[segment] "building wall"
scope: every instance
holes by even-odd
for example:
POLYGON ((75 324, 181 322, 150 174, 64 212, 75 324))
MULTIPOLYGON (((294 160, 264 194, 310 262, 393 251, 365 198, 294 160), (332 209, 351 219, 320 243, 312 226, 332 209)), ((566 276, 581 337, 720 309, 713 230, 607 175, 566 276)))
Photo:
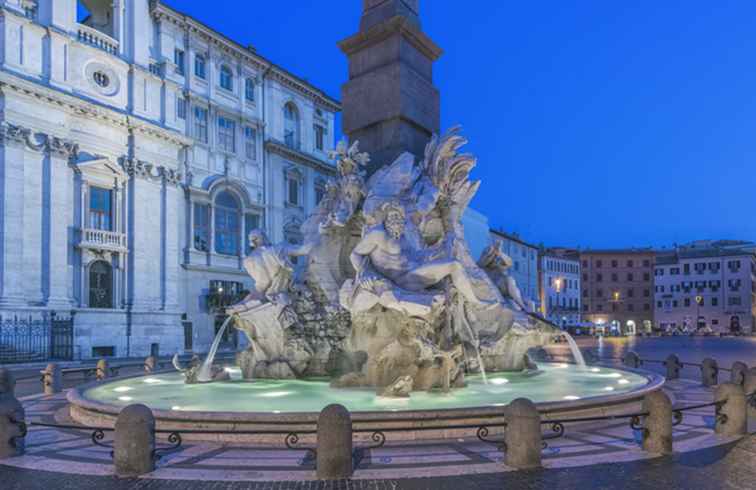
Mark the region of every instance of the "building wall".
POLYGON ((617 250, 615 251, 584 251, 580 253, 583 320, 598 325, 604 325, 608 328, 615 326, 618 333, 631 331, 634 324, 636 332, 649 331, 653 324, 654 306, 654 255, 653 251, 617 250))
POLYGON ((521 291, 523 298, 532 301, 536 309, 540 309, 540 297, 538 271, 538 248, 528 243, 513 235, 494 230, 490 230, 492 241, 501 240, 503 251, 511 257, 513 261, 513 265, 510 269, 510 274, 516 281, 521 291))
POLYGON ((547 253, 540 256, 541 292, 542 296, 541 303, 543 313, 548 320, 558 325, 563 326, 579 325, 581 321, 581 279, 580 262, 578 258, 570 258, 552 253, 547 253))
POLYGON ((163 354, 178 351, 190 344, 194 350, 205 351, 212 340, 217 315, 208 304, 211 284, 241 283, 241 289, 251 286, 241 267, 249 227, 262 226, 273 240, 297 240, 298 226, 317 204, 318 189, 336 172, 326 156, 334 146, 334 119, 340 105, 320 90, 257 54, 158 2, 124 0, 87 2, 93 14, 87 25, 76 22, 76 0, 7 0, 0 2, 0 34, 3 43, 0 72, 0 316, 74 311, 76 340, 81 357, 95 355, 93 349, 112 347, 114 355, 144 356, 157 346, 163 354), (224 212, 217 199, 226 192, 233 198, 237 223, 235 253, 220 253, 214 245, 216 227, 224 212), (89 207, 97 188, 109 194, 112 226, 106 231, 93 226, 89 207), (94 269, 107 264, 112 307, 93 308, 94 269), (195 206, 208 205, 208 244, 196 240, 195 206), (221 118, 233 124, 233 145, 221 145, 221 118), (289 202, 289 175, 297 175, 296 203, 289 202), (207 110, 206 137, 200 132, 197 114, 207 110), (223 68, 231 71, 230 91, 220 85, 223 68), (205 77, 195 67, 196 57, 204 57, 205 77), (316 125, 323 130, 322 147, 316 145, 316 125), (294 108, 295 118, 285 119, 285 106, 294 108), (289 128, 299 137, 286 138, 289 128))
POLYGON ((686 329, 692 331, 700 326, 718 333, 729 333, 735 331, 752 332, 754 327, 754 293, 756 261, 752 253, 745 251, 711 250, 705 251, 682 251, 658 259, 655 271, 655 320, 657 328, 664 330, 686 329))

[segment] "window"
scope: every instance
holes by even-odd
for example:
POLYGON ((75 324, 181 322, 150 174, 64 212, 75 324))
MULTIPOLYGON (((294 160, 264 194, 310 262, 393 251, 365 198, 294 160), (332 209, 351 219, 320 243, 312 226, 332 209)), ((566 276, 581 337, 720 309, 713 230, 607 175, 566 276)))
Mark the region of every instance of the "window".
POLYGON ((690 273, 690 264, 683 264, 683 271, 684 275, 689 275, 690 273))
POLYGON ((194 69, 196 77, 206 81, 206 61, 204 55, 196 54, 195 57, 194 69))
POLYGON ((616 260, 612 260, 611 262, 611 266, 612 268, 616 268, 618 265, 618 261, 616 260))
POLYGON ((235 150, 235 122, 223 116, 218 116, 218 147, 222 150, 233 153, 235 150))
POLYGON ((110 80, 108 76, 103 72, 102 71, 98 71, 93 74, 93 78, 96 84, 101 87, 103 88, 107 88, 110 84, 110 80))
POLYGON ((314 125, 315 139, 315 146, 317 150, 322 151, 324 150, 324 143, 325 129, 323 126, 316 124, 314 125))
POLYGON ((297 109, 293 103, 287 103, 284 108, 284 143, 288 146, 292 148, 298 149, 300 144, 299 129, 299 114, 297 109))
POLYGON ((712 297, 711 300, 711 306, 718 306, 718 298, 716 297, 712 297))
POLYGON ((89 225, 90 228, 99 230, 112 231, 112 193, 110 190, 97 187, 90 187, 89 225))
POLYGON ((597 274, 596 277, 596 282, 601 282, 603 281, 603 277, 602 274, 597 274))
POLYGON ((315 195, 316 205, 320 204, 325 196, 326 190, 326 183, 322 179, 318 178, 315 183, 315 195))
POLYGON ((634 267, 634 261, 632 260, 628 260, 627 263, 627 267, 634 267))
POLYGON ((628 273, 627 276, 627 280, 630 281, 634 281, 634 277, 633 273, 628 273))
POLYGON ((251 102, 255 102, 255 80, 251 78, 245 78, 245 97, 246 101, 251 102))
POLYGON ((644 289, 644 291, 643 296, 646 297, 650 297, 650 290, 648 289, 644 289))
POLYGON ((194 128, 194 135, 197 140, 203 143, 208 143, 208 110, 200 107, 194 107, 194 119, 195 123, 194 128))
POLYGON ((224 89, 229 91, 233 91, 233 75, 232 71, 229 67, 224 65, 220 70, 220 87, 224 89))
POLYGON ((643 262, 643 267, 650 267, 650 260, 648 259, 644 259, 643 262))
POLYGON ((644 311, 649 311, 650 309, 650 304, 646 303, 644 305, 644 311))
POLYGON ((231 255, 237 255, 239 251, 240 223, 240 218, 239 203, 228 191, 219 193, 215 201, 215 228, 214 232, 215 246, 215 251, 220 254, 231 255))
POLYGON ((741 304, 741 298, 737 296, 731 296, 733 297, 728 297, 728 305, 731 306, 740 306, 741 304))
POLYGON ((180 119, 185 120, 186 118, 186 100, 183 98, 178 97, 180 98, 177 98, 177 118, 180 119))
POLYGON ((209 252, 210 221, 209 216, 209 206, 205 204, 200 204, 194 203, 193 241, 194 248, 199 251, 209 252))
POLYGON ((99 260, 91 264, 89 271, 89 308, 113 308, 112 285, 112 267, 107 261, 99 260))
POLYGON ((298 190, 299 186, 297 180, 293 179, 288 179, 288 202, 293 205, 299 205, 298 190))
POLYGON ((250 232, 254 230, 259 229, 261 225, 260 222, 260 216, 256 214, 245 214, 245 250, 246 254, 250 254, 251 250, 250 244, 248 238, 250 232))
POLYGON ((644 272, 646 273, 643 273, 643 280, 646 281, 650 281, 650 274, 648 272, 644 272))
POLYGON ((596 263, 596 267, 601 268, 603 264, 602 265, 602 260, 597 260, 596 263))
POLYGON ((691 304, 691 299, 689 298, 684 298, 683 303, 685 307, 689 307, 691 304))
POLYGON ((611 276, 611 280, 615 282, 618 281, 618 274, 616 273, 612 273, 611 276))
POLYGON ((185 54, 183 50, 176 48, 174 51, 174 62, 176 66, 176 73, 181 74, 179 75, 184 75, 185 71, 185 54))
POLYGON ((244 127, 245 143, 245 155, 247 159, 252 160, 257 160, 257 132, 255 128, 249 127, 244 127))

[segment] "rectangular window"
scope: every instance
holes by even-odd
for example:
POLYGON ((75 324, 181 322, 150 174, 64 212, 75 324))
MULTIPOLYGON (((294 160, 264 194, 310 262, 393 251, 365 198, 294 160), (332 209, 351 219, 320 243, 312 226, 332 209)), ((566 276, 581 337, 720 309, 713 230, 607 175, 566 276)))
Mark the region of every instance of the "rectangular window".
POLYGON ((711 306, 718 306, 718 298, 716 297, 712 297, 711 300, 711 306))
POLYGON ((200 107, 194 107, 194 123, 195 121, 194 135, 197 140, 203 143, 208 143, 208 110, 200 107))
POLYGON ((248 237, 250 232, 254 230, 259 229, 261 225, 260 222, 260 216, 256 214, 245 214, 245 250, 246 254, 250 254, 251 249, 248 237))
POLYGON ((111 190, 95 187, 90 187, 89 223, 90 228, 99 230, 112 231, 112 194, 111 190))
POLYGON ((210 234, 209 219, 209 206, 204 204, 194 204, 193 244, 195 249, 200 251, 209 252, 209 238, 210 234))
POLYGON ((288 202, 293 205, 299 205, 299 183, 296 179, 288 178, 288 202))
POLYGON ((186 100, 183 98, 177 98, 177 118, 183 120, 187 119, 186 118, 186 100))
POLYGON ((215 215, 215 230, 214 228, 215 251, 220 254, 231 255, 239 255, 239 250, 240 216, 237 210, 216 206, 214 211, 215 215))
POLYGON ((218 147, 222 150, 233 153, 235 150, 235 122, 222 116, 218 116, 218 147))
POLYGON ((245 154, 247 159, 253 160, 257 160, 257 132, 255 128, 249 127, 244 127, 245 139, 245 154))
POLYGON ((185 71, 185 54, 183 50, 176 48, 174 51, 174 62, 176 66, 176 73, 183 75, 185 71))
POLYGON ((731 306, 740 306, 741 304, 741 298, 737 296, 732 296, 734 297, 728 297, 728 305, 731 306))
POLYGON ((317 150, 322 151, 324 150, 324 146, 325 128, 322 126, 316 124, 314 125, 315 139, 315 146, 317 150))
POLYGON ((195 72, 195 76, 203 80, 207 79, 206 78, 206 62, 204 55, 195 55, 195 61, 194 66, 195 72))
POLYGON ((245 81, 245 99, 249 102, 255 102, 255 81, 251 78, 247 78, 245 81))

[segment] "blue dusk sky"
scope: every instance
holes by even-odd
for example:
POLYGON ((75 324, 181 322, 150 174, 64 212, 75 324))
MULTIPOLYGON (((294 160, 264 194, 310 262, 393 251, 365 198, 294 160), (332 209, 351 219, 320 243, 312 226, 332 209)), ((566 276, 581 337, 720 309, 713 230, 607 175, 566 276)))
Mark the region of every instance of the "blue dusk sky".
MULTIPOLYGON (((479 157, 473 176, 483 182, 472 206, 487 215, 492 226, 519 233, 527 241, 549 245, 593 247, 660 246, 707 238, 756 239, 756 96, 756 3, 744 1, 545 1, 519 2, 484 0, 420 0, 423 30, 445 50, 435 69, 435 82, 441 92, 443 129, 460 123, 469 142, 467 149, 479 157)), ((240 43, 254 45, 260 53, 338 98, 347 74, 346 60, 335 43, 357 31, 362 0, 200 0, 167 0, 168 4, 198 19, 240 43)))

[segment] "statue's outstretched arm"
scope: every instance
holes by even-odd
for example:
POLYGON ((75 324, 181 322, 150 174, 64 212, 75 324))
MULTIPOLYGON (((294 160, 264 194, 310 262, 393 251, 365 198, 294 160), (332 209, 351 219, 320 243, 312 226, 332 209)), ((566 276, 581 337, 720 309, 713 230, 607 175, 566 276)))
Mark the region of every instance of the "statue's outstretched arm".
POLYGON ((377 245, 374 231, 364 236, 357 244, 350 255, 350 261, 353 267, 358 274, 363 269, 364 257, 369 256, 375 249, 377 245))

